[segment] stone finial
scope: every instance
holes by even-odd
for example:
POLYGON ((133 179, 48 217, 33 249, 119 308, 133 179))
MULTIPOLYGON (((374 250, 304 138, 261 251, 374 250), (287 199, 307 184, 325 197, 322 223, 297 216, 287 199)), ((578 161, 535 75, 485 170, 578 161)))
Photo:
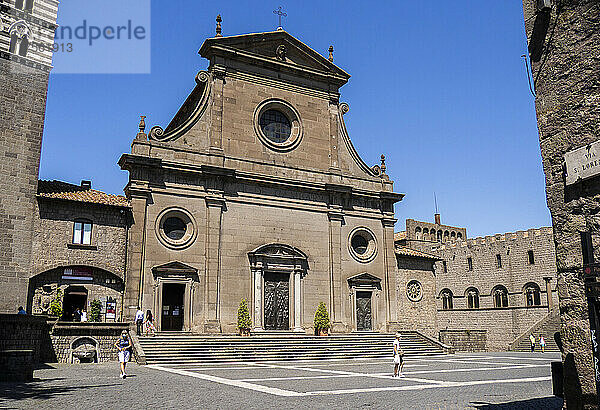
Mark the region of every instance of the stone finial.
POLYGON ((331 62, 333 62, 333 52, 334 50, 333 45, 330 45, 328 51, 329 51, 329 55, 328 60, 331 62))
POLYGON ((222 37, 222 29, 221 25, 222 19, 219 13, 216 18, 216 37, 222 37))
POLYGON ((383 174, 387 173, 386 172, 385 156, 383 153, 381 156, 381 173, 383 174))
POLYGON ((139 131, 136 137, 136 139, 146 140, 147 138, 147 136, 145 132, 146 124, 145 122, 146 116, 140 116, 139 129, 139 131))

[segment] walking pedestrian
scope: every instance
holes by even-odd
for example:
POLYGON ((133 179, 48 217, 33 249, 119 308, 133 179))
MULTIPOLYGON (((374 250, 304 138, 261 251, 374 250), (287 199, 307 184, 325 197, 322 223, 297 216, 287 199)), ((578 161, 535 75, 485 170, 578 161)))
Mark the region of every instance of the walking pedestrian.
POLYGON ((21 315, 25 315, 27 314, 23 307, 24 306, 19 306, 18 308, 18 312, 17 314, 21 315))
POLYGON ((79 307, 78 307, 74 310, 73 315, 73 321, 76 322, 80 322, 81 320, 81 312, 79 307))
POLYGON ((544 353, 545 351, 546 342, 544 337, 541 335, 540 335, 539 339, 540 349, 541 347, 541 352, 544 353))
POLYGON ((139 337, 142 333, 142 330, 144 318, 144 313, 141 309, 140 307, 136 308, 138 309, 135 316, 136 329, 136 333, 139 337))
POLYGON ((146 315, 144 325, 145 334, 147 337, 149 332, 150 333, 154 336, 156 331, 155 327, 153 323, 153 317, 151 312, 148 308, 146 315))
POLYGON ((83 310, 82 308, 81 315, 81 322, 87 322, 87 313, 85 307, 83 310))
POLYGON ((536 340, 534 335, 531 333, 529 337, 530 343, 531 352, 534 352, 535 348, 535 344, 536 340))
POLYGON ((127 377, 125 369, 126 365, 130 358, 130 352, 129 350, 132 346, 126 330, 123 330, 120 337, 115 344, 118 351, 118 357, 120 364, 120 371, 121 369, 120 377, 124 379, 127 377))
POLYGON ((400 334, 396 333, 395 339, 393 343, 394 357, 394 373, 393 377, 404 377, 402 373, 403 365, 403 357, 404 353, 400 346, 400 334))

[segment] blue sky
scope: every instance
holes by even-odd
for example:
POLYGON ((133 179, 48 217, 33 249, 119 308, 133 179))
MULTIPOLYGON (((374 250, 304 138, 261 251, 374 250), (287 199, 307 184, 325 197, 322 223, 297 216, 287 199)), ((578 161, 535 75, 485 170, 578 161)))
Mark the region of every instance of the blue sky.
MULTIPOLYGON (((521 55, 527 53, 521 1, 490 2, 477 0, 380 2, 370 5, 362 1, 280 1, 276 2, 236 1, 202 2, 190 0, 164 1, 153 0, 151 11, 151 74, 53 74, 50 80, 40 174, 41 179, 59 179, 77 183, 82 179, 92 179, 94 188, 121 194, 128 176, 115 164, 122 153, 130 151, 130 144, 137 131, 139 115, 147 115, 147 126, 166 125, 194 86, 194 75, 208 64, 197 53, 204 39, 214 35, 215 15, 222 14, 224 35, 275 30, 278 21, 273 12, 280 4, 289 16, 284 19, 284 29, 325 56, 330 43, 335 46, 335 63, 353 76, 341 90, 342 100, 350 104, 350 111, 344 118, 355 147, 367 164, 375 164, 383 152, 387 158, 388 173, 395 182, 395 190, 407 195, 396 207, 397 230, 403 230, 405 218, 433 221, 435 192, 443 223, 467 227, 469 237, 549 225, 534 106, 521 55)), ((64 0, 59 7, 72 8, 75 0, 64 0)), ((129 9, 123 17, 136 18, 129 9)))

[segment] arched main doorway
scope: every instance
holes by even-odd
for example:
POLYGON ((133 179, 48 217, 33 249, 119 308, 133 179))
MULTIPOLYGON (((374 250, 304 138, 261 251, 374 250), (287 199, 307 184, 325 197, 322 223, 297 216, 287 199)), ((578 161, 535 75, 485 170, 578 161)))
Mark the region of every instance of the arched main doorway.
POLYGON ((253 280, 253 322, 255 331, 268 330, 288 330, 292 327, 294 331, 303 331, 301 321, 301 279, 307 274, 308 266, 307 256, 301 251, 291 246, 283 244, 268 244, 260 247, 248 253, 253 280))

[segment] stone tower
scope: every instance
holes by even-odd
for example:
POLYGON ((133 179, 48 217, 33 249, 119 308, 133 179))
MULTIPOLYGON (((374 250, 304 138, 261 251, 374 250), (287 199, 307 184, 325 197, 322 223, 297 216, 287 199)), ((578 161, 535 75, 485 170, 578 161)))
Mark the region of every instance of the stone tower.
POLYGON ((58 7, 58 0, 0 0, 0 167, 2 176, 0 180, 0 281, 2 289, 0 293, 0 312, 15 312, 19 305, 26 305, 28 279, 30 275, 33 212, 37 185, 49 74, 52 62, 52 50, 58 7))

